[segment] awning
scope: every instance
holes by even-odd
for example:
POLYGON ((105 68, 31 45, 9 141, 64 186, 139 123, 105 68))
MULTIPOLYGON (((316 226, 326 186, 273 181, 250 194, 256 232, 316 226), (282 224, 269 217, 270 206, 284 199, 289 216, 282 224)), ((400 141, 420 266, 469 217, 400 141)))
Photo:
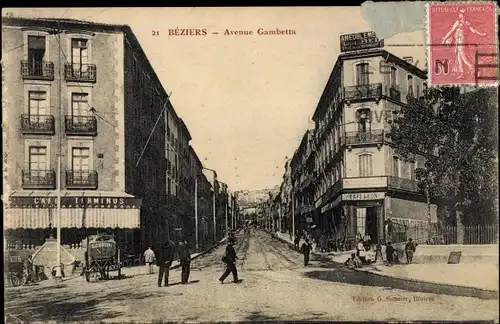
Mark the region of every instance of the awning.
MULTIPOLYGON (((141 200, 126 193, 114 192, 91 192, 63 191, 61 195, 61 228, 140 228, 140 214, 141 200)), ((4 216, 4 228, 8 229, 21 228, 31 229, 55 227, 57 212, 57 197, 56 192, 28 191, 20 191, 10 194, 4 216)))

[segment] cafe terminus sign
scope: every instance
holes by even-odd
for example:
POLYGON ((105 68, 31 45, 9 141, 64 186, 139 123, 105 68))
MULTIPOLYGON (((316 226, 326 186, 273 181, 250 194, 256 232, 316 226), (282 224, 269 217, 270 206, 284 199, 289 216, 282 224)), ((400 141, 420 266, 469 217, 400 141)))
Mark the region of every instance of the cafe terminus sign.
POLYGON ((368 49, 381 48, 384 46, 384 40, 379 40, 374 32, 360 32, 362 33, 345 34, 340 36, 341 52, 346 52, 364 50, 368 49))
MULTIPOLYGON (((61 197, 61 207, 64 208, 134 208, 140 208, 141 204, 141 199, 134 198, 114 197, 104 197, 61 197)), ((9 200, 10 204, 10 208, 57 208, 57 197, 10 197, 9 200)))

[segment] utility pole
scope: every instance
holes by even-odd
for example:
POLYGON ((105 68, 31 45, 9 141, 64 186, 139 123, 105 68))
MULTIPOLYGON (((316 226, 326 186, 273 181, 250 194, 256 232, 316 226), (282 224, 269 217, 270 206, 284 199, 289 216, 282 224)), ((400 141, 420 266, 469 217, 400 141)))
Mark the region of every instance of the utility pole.
POLYGON ((63 119, 62 98, 62 62, 61 53, 62 49, 60 45, 60 35, 61 31, 59 29, 52 32, 57 36, 58 46, 58 101, 59 116, 58 139, 58 160, 56 180, 57 194, 57 202, 56 225, 56 251, 57 255, 56 260, 57 264, 55 269, 57 274, 55 274, 56 280, 62 280, 61 257, 61 212, 62 214, 61 206, 61 191, 62 187, 61 178, 61 166, 62 144, 63 119))
POLYGON ((225 229, 227 237, 229 235, 228 228, 228 196, 226 192, 226 194, 225 201, 226 199, 225 206, 225 229))
POLYGON ((217 234, 216 217, 216 190, 215 185, 216 181, 215 174, 214 172, 213 190, 213 220, 214 238, 214 243, 217 243, 217 234))
POLYGON ((291 190, 291 194, 292 214, 292 234, 295 239, 296 232, 295 231, 295 212, 294 195, 293 180, 292 182, 291 190))
POLYGON ((195 218, 195 231, 196 247, 196 251, 199 251, 199 242, 198 223, 198 190, 197 185, 198 187, 197 181, 198 183, 197 173, 195 176, 195 183, 194 187, 195 193, 194 197, 195 201, 194 200, 195 218))

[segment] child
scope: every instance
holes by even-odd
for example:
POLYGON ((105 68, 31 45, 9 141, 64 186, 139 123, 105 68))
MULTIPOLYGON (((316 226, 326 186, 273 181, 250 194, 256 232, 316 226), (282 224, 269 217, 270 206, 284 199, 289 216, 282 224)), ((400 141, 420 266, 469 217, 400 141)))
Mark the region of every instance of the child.
POLYGON ((394 256, 395 250, 393 246, 392 247, 391 242, 389 242, 387 243, 386 252, 386 256, 388 264, 386 265, 391 266, 392 266, 394 260, 394 256))
POLYGON ((355 253, 352 253, 350 257, 344 264, 348 266, 351 269, 355 269, 360 267, 361 263, 361 261, 357 257, 355 253))

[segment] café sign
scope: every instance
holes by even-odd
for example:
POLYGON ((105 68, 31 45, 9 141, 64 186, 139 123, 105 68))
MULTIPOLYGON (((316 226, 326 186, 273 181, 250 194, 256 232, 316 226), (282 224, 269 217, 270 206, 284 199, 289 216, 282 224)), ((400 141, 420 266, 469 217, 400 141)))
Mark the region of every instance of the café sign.
POLYGON ((362 200, 377 200, 384 199, 386 193, 382 192, 370 192, 368 193, 351 193, 343 194, 342 197, 343 200, 357 201, 362 200))
MULTIPOLYGON (((61 197, 61 207, 64 208, 140 208, 142 200, 135 198, 113 197, 101 197, 61 197)), ((33 197, 9 197, 10 208, 57 208, 57 197, 33 197)))
POLYGON ((364 50, 368 49, 381 48, 384 46, 384 40, 379 40, 374 32, 370 31, 371 32, 366 32, 340 35, 341 52, 346 52, 364 50))

